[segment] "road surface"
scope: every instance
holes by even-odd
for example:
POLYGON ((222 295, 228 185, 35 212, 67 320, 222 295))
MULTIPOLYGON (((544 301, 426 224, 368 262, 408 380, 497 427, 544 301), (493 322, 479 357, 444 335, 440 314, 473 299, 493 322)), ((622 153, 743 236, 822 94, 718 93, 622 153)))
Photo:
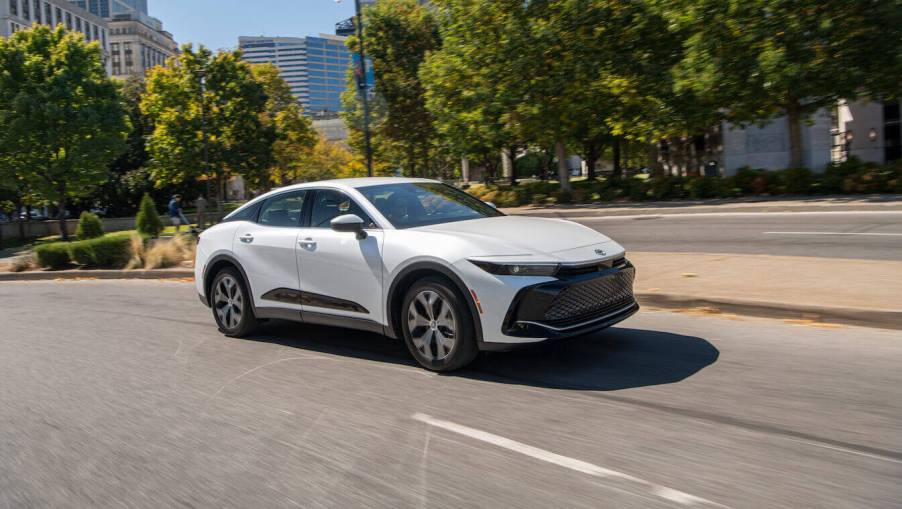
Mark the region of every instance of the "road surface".
POLYGON ((644 211, 641 215, 617 217, 563 216, 577 221, 610 236, 632 251, 727 253, 760 254, 884 260, 902 260, 902 212, 782 212, 677 214, 659 215, 644 211))
POLYGON ((902 498, 902 340, 897 331, 802 326, 776 321, 644 311, 609 332, 535 351, 481 358, 472 370, 438 376, 415 367, 399 343, 370 334, 274 322, 250 340, 221 337, 190 283, 149 281, 0 283, 0 507, 588 507, 900 507, 902 498))

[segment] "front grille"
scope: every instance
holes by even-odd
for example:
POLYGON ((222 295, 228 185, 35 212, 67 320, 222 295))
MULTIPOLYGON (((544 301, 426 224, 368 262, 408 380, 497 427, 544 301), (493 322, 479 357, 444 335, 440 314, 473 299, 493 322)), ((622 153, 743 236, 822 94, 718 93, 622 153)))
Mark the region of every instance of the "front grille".
POLYGON ((632 286, 635 273, 634 268, 630 266, 605 277, 599 277, 583 282, 574 284, 566 288, 557 295, 544 313, 544 321, 549 324, 560 325, 570 322, 577 322, 621 309, 628 306, 634 302, 632 286))
POLYGON ((556 274, 559 277, 570 277, 583 275, 607 270, 613 267, 620 267, 624 266, 626 262, 625 258, 620 258, 615 260, 609 260, 587 264, 579 265, 562 265, 556 274))

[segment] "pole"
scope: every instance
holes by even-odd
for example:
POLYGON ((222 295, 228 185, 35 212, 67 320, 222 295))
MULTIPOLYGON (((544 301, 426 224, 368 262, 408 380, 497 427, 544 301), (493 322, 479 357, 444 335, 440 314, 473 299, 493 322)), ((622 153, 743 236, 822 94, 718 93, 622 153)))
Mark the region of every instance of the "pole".
POLYGON ((358 81, 358 89, 362 96, 362 100, 364 112, 364 133, 367 173, 369 177, 373 176, 371 139, 369 123, 370 122, 369 101, 367 86, 367 72, 364 45, 363 22, 361 6, 360 0, 355 0, 356 16, 356 28, 358 39, 358 46, 361 72, 360 81, 358 81))
MULTIPOLYGON (((199 72, 200 80, 200 90, 201 110, 202 132, 203 157, 204 165, 204 173, 206 177, 205 184, 207 199, 210 200, 210 173, 208 147, 207 115, 206 108, 205 85, 205 71, 199 72)), ((217 206, 221 213, 221 204, 217 202, 217 206)))

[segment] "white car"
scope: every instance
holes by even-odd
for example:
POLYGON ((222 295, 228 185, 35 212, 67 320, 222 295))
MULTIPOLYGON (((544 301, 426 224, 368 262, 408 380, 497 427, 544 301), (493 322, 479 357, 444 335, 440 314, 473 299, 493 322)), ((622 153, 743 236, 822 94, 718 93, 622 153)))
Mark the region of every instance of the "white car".
POLYGON ((632 288, 635 273, 620 244, 587 227, 565 220, 508 215, 452 186, 431 180, 400 178, 361 178, 307 183, 278 189, 251 201, 199 236, 195 267, 196 283, 201 302, 211 307, 217 325, 226 336, 246 336, 261 320, 284 319, 371 331, 404 340, 415 359, 426 368, 443 372, 470 364, 480 350, 507 350, 603 329, 623 320, 638 311, 632 288))

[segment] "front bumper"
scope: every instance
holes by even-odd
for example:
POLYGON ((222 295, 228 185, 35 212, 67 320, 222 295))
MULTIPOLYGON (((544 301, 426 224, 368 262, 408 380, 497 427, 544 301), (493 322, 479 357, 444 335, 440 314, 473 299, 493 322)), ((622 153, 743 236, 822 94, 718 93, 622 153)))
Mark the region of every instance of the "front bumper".
MULTIPOLYGON (((502 327, 503 335, 519 338, 535 338, 552 339, 578 336, 609 327, 627 318, 639 310, 633 294, 633 283, 635 276, 635 267, 624 259, 609 268, 604 267, 590 272, 563 275, 552 281, 537 284, 523 288, 515 296, 506 314, 502 327)), ((496 344, 501 349, 512 345, 496 344)))

